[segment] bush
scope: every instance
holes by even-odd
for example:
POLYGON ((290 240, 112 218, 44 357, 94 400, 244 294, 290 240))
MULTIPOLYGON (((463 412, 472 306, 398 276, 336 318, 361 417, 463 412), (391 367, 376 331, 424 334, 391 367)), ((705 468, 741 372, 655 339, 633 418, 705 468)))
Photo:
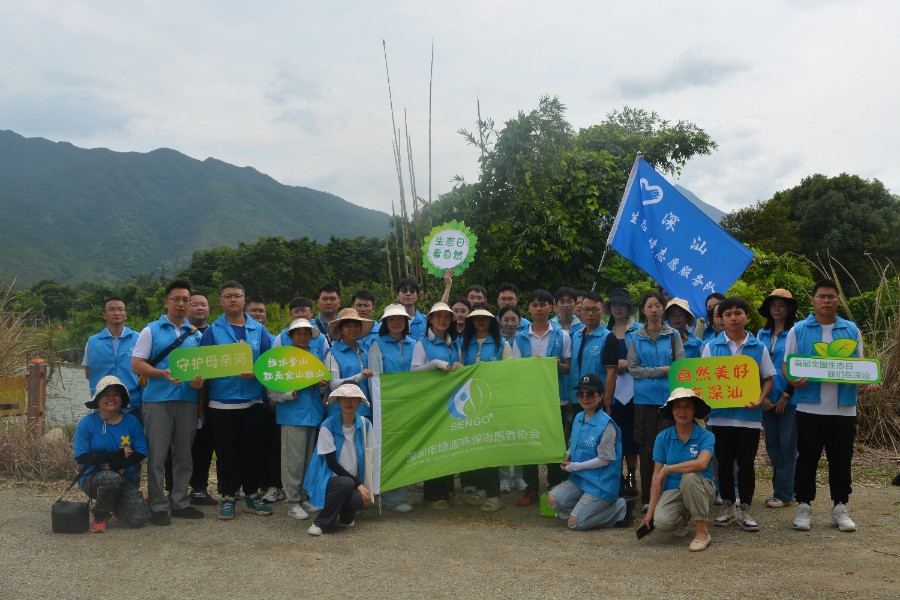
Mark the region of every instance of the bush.
POLYGON ((0 477, 15 480, 57 481, 63 479, 71 479, 77 471, 72 455, 72 448, 73 428, 61 428, 62 435, 51 435, 35 440, 29 439, 27 423, 24 417, 0 419, 0 477))

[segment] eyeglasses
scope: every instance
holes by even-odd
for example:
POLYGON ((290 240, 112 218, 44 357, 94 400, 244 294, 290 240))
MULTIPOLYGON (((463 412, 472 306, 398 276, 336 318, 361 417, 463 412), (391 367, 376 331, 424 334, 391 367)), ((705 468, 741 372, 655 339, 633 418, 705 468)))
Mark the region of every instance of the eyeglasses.
POLYGON ((575 395, 579 398, 585 398, 592 397, 598 395, 598 392, 594 391, 586 391, 588 392, 581 391, 577 391, 575 395))
POLYGON ((418 290, 414 288, 402 288, 398 290, 399 293, 403 293, 407 294, 418 293, 418 290))
POLYGON ((596 307, 582 307, 582 313, 591 314, 597 314, 601 313, 602 309, 602 308, 598 306, 596 307))
POLYGON ((188 297, 172 297, 168 298, 168 300, 176 304, 189 304, 190 302, 190 298, 188 297))
POLYGON ((105 309, 105 312, 114 313, 122 313, 127 312, 125 308, 114 307, 110 307, 105 309))
POLYGON ((816 299, 825 300, 835 300, 839 297, 835 294, 817 294, 814 296, 816 299))
POLYGON ((245 296, 242 294, 225 294, 220 297, 225 300, 237 300, 242 298, 245 296))

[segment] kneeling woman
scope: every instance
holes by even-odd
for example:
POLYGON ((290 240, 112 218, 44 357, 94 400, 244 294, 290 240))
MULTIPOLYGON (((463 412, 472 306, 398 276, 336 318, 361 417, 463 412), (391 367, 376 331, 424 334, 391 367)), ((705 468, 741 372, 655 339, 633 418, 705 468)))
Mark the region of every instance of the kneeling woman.
POLYGON ((661 419, 674 420, 675 425, 660 432, 656 438, 653 450, 654 469, 650 489, 650 504, 642 524, 649 527, 652 521, 660 531, 672 531, 686 526, 692 516, 695 521, 695 537, 690 546, 690 551, 702 551, 711 543, 707 522, 715 499, 715 494, 710 463, 714 453, 715 436, 705 429, 701 420, 710 413, 710 407, 689 388, 676 388, 670 395, 666 403, 659 411, 661 419))
POLYGON ((80 419, 76 427, 73 457, 85 470, 85 474, 79 481, 79 485, 86 494, 95 501, 92 511, 91 532, 105 532, 109 517, 114 511, 119 519, 131 527, 141 527, 150 519, 150 509, 139 493, 140 479, 136 467, 148 455, 147 442, 141 425, 137 418, 122 411, 129 405, 129 394, 124 384, 116 376, 105 376, 98 382, 94 396, 85 406, 96 410, 80 419))
POLYGON ((591 373, 582 377, 577 386, 577 398, 583 410, 575 418, 573 423, 567 460, 560 464, 560 468, 569 473, 568 479, 552 489, 548 496, 550 507, 556 509, 559 517, 568 520, 568 527, 577 530, 630 526, 635 499, 624 500, 619 498, 620 478, 623 458, 621 436, 618 426, 599 406, 605 385, 597 374, 591 373))
POLYGON ((365 448, 373 445, 372 425, 368 419, 357 414, 360 403, 368 404, 362 389, 355 383, 349 382, 341 385, 330 394, 328 404, 338 402, 340 412, 326 418, 320 427, 316 453, 304 478, 304 486, 309 496, 311 505, 322 509, 308 530, 309 534, 317 536, 338 526, 353 526, 355 513, 369 504, 373 493, 364 485, 365 463, 365 448))

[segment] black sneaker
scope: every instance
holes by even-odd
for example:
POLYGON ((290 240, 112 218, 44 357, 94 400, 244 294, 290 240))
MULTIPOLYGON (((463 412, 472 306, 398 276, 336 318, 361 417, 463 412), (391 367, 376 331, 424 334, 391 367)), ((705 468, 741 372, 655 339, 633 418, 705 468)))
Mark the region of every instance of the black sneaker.
POLYGON ((200 489, 198 490, 193 490, 190 494, 190 505, 218 506, 218 502, 212 497, 206 489, 200 489))
POLYGON ((165 511, 156 511, 151 514, 150 522, 154 525, 161 526, 167 526, 171 524, 171 520, 168 513, 165 511))
POLYGON ((619 521, 615 523, 615 527, 621 528, 630 527, 633 521, 633 514, 636 503, 633 498, 628 498, 630 499, 625 500, 626 506, 626 512, 623 518, 619 521))
POLYGON ((637 489, 635 473, 633 472, 629 472, 625 484, 624 495, 630 497, 634 497, 638 495, 638 489, 637 489))
POLYGON ((192 506, 188 506, 181 509, 173 509, 171 515, 171 516, 176 518, 191 519, 199 519, 204 517, 204 513, 197 509, 192 506))

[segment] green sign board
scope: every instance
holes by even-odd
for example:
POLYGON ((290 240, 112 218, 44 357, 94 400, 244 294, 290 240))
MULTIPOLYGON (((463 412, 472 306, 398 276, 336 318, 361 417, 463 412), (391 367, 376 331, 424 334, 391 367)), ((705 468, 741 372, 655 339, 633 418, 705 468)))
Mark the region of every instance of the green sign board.
POLYGON ((420 481, 481 468, 515 464, 548 464, 552 470, 564 459, 566 446, 559 416, 557 361, 551 358, 529 358, 525 359, 479 363, 450 372, 434 371, 383 374, 370 382, 375 413, 376 436, 380 436, 381 444, 376 444, 376 466, 380 466, 380 489, 389 490, 420 481))
POLYGON ((208 379, 238 375, 252 371, 253 360, 251 346, 245 343, 228 344, 175 349, 169 355, 168 361, 171 376, 186 382, 193 380, 198 375, 204 379, 208 379))
POLYGON ((853 384, 879 384, 882 380, 881 361, 876 359, 824 356, 802 355, 793 354, 788 356, 787 365, 787 373, 788 379, 793 380, 804 378, 816 382, 848 383, 853 384))
POLYGON ((760 375, 758 364, 750 357, 743 355, 736 356, 681 359, 671 365, 668 377, 670 391, 679 388, 690 388, 712 408, 729 408, 742 407, 758 402, 761 391, 760 375))
POLYGON ((331 374, 322 361, 308 351, 292 346, 282 346, 270 349, 261 355, 254 364, 253 371, 257 379, 266 387, 275 391, 288 392, 305 388, 324 380, 332 380, 331 374))
POLYGON ((423 253, 423 265, 433 276, 442 277, 447 270, 453 269, 456 275, 460 275, 469 265, 473 260, 476 249, 477 238, 463 222, 453 220, 445 224, 434 227, 425 239, 422 247, 423 253))

